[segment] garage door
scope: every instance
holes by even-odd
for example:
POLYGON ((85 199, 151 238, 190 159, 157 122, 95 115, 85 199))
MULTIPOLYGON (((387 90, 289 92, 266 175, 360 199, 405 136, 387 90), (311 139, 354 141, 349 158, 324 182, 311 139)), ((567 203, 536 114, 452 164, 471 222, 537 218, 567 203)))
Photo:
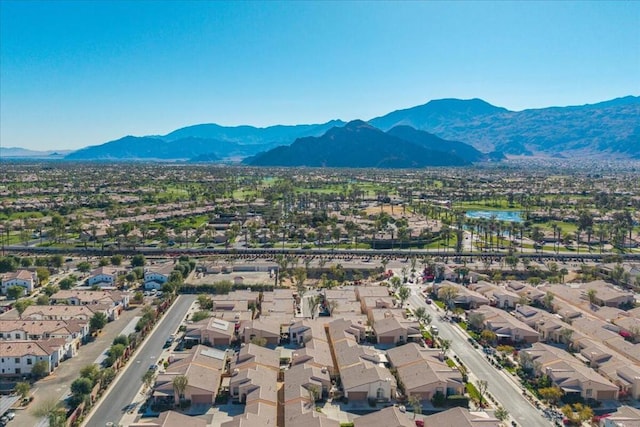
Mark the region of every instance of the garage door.
POLYGON ((348 392, 347 394, 347 398, 351 401, 359 401, 366 400, 367 398, 367 393, 366 391, 364 392, 348 392))
POLYGON ((381 336, 383 337, 379 337, 379 343, 382 344, 393 344, 394 342, 394 337, 392 336, 381 336))
POLYGON ((212 404, 213 402, 212 395, 206 394, 202 394, 198 395, 192 395, 191 398, 192 404, 212 404))

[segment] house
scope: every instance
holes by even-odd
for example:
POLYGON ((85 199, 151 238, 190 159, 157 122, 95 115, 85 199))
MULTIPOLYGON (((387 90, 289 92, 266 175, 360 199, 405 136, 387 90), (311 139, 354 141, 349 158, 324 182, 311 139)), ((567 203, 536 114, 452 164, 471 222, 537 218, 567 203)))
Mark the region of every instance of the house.
POLYGON ((304 365, 298 365, 286 371, 284 377, 284 399, 285 411, 294 412, 305 412, 305 409, 315 410, 315 401, 328 397, 331 386, 331 379, 327 370, 304 365))
POLYGON ((120 270, 112 267, 103 266, 93 270, 90 274, 86 281, 88 286, 94 286, 94 285, 102 287, 115 287, 117 283, 118 274, 120 273, 120 270))
POLYGON ((378 345, 379 344, 388 345, 401 345, 408 342, 411 339, 416 339, 422 337, 420 330, 419 324, 416 322, 401 321, 396 317, 392 316, 374 321, 373 327, 378 345))
POLYGON ((456 427, 499 427, 503 425, 500 421, 492 416, 487 412, 472 412, 464 408, 457 407, 428 416, 424 418, 424 425, 427 426, 456 427))
POLYGON ((164 284, 168 282, 171 274, 175 267, 175 263, 168 262, 149 266, 145 268, 144 273, 144 290, 160 290, 164 284))
POLYGON ((471 313, 481 315, 483 320, 483 327, 492 331, 496 334, 498 341, 506 341, 514 343, 533 343, 538 341, 539 337, 539 333, 528 325, 503 310, 489 306, 482 306, 471 313))
POLYGON ((393 406, 355 418, 353 422, 354 427, 415 427, 415 421, 410 418, 407 414, 400 411, 398 407, 393 406))
POLYGON ((363 401, 388 402, 395 396, 397 385, 395 378, 386 367, 365 362, 361 362, 351 366, 344 366, 340 368, 340 376, 345 397, 350 401, 363 401))
POLYGON ((334 366, 333 360, 328 342, 324 340, 316 338, 311 338, 310 340, 305 342, 304 347, 296 350, 292 353, 291 362, 291 366, 304 365, 316 367, 322 369, 327 369, 331 378, 337 378, 337 372, 334 366))
POLYGON ((598 424, 599 427, 636 427, 640 426, 640 409, 625 405, 616 409, 616 411, 601 417, 598 424))
POLYGON ((240 328, 240 335, 243 343, 250 343, 255 338, 260 338, 265 340, 267 346, 274 347, 279 344, 281 335, 281 322, 277 319, 271 319, 268 315, 267 317, 256 319, 246 322, 244 322, 240 328))
POLYGON ((128 425, 131 427, 205 427, 208 425, 205 419, 187 415, 174 411, 167 411, 161 413, 158 417, 148 418, 141 418, 139 421, 128 425))
POLYGON ((32 305, 25 309, 21 316, 22 319, 41 320, 79 320, 88 322, 95 313, 100 311, 104 312, 102 309, 96 310, 96 305, 92 306, 85 305, 81 306, 55 305, 32 305))
MULTIPOLYGON (((285 407, 285 425, 288 427, 340 427, 340 422, 336 420, 329 418, 324 414, 311 409, 307 412, 303 412, 297 408, 293 409, 289 407, 285 407)), ((251 425, 257 425, 256 423, 251 425)))
POLYGON ((462 375, 458 369, 449 367, 445 362, 442 353, 439 349, 422 348, 414 342, 387 350, 387 356, 392 367, 396 369, 399 380, 403 385, 407 397, 416 396, 422 401, 430 401, 437 393, 441 393, 445 396, 464 393, 464 384, 462 375))
POLYGON ((226 348, 230 346, 235 336, 235 324, 231 322, 212 317, 195 323, 188 325, 185 335, 185 339, 194 341, 203 344, 215 347, 222 347, 226 348))
POLYGON ((448 281, 441 281, 443 282, 433 284, 433 292, 440 298, 442 298, 442 289, 447 286, 452 287, 456 290, 457 294, 453 300, 454 305, 467 309, 472 309, 483 305, 487 305, 491 302, 485 296, 466 287, 456 283, 448 281))
POLYGON ((489 299, 490 304, 504 309, 511 308, 515 308, 522 297, 515 292, 504 286, 498 286, 486 281, 480 281, 474 284, 470 284, 468 288, 477 292, 489 299))
POLYGON ((576 394, 585 399, 610 400, 618 398, 618 386, 590 368, 585 366, 582 362, 561 349, 541 343, 534 343, 532 347, 521 351, 526 353, 532 359, 537 375, 547 375, 554 386, 558 386, 567 394, 576 394))
POLYGON ((58 348, 43 341, 0 341, 0 376, 21 376, 30 374, 33 366, 36 362, 45 361, 48 365, 48 373, 51 373, 58 364, 61 359, 58 348))
POLYGON ((130 293, 116 290, 85 290, 72 289, 68 290, 61 290, 50 296, 50 300, 51 304, 85 305, 102 304, 110 305, 116 307, 119 312, 129 307, 130 293))
POLYGON ((38 284, 38 278, 36 273, 26 270, 19 270, 15 272, 6 273, 2 278, 1 284, 2 288, 2 293, 6 295, 9 288, 16 286, 24 287, 26 295, 30 295, 38 284))
POLYGON ((344 394, 347 399, 358 401, 364 400, 388 402, 395 394, 397 386, 395 378, 384 365, 385 358, 383 354, 379 353, 371 348, 358 345, 360 338, 360 331, 352 322, 345 319, 336 319, 327 325, 328 334, 330 345, 333 349, 333 355, 342 384, 344 394))
POLYGON ((235 360, 231 364, 232 370, 245 370, 259 366, 277 372, 280 370, 280 358, 279 353, 273 350, 255 345, 250 343, 241 348, 237 355, 235 360))
POLYGON ((180 396, 176 396, 173 381, 175 377, 181 375, 186 377, 188 381, 182 397, 189 400, 194 404, 204 404, 213 405, 219 390, 223 373, 227 362, 227 352, 203 346, 198 345, 185 357, 176 359, 171 362, 164 372, 158 375, 153 392, 153 397, 157 402, 165 401, 178 403, 180 396))
POLYGON ((260 366, 244 369, 233 369, 229 384, 231 397, 237 402, 244 403, 248 406, 252 404, 265 403, 272 405, 275 409, 277 401, 277 381, 278 373, 274 370, 260 366))
POLYGON ((47 340, 51 338, 56 338, 63 339, 66 344, 64 357, 74 357, 81 344, 89 334, 89 322, 85 321, 73 320, 0 320, 0 340, 47 340))
POLYGON ((575 285, 545 285, 542 290, 551 292, 561 299, 568 302, 573 305, 587 307, 590 305, 590 295, 592 295, 593 302, 596 306, 619 307, 625 305, 632 305, 634 301, 634 296, 631 292, 619 290, 612 285, 601 280, 575 285))

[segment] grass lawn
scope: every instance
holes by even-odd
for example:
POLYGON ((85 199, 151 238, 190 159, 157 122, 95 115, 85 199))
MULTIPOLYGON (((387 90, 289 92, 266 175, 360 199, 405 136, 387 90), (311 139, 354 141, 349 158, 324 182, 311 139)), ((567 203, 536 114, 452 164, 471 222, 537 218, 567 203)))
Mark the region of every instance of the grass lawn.
POLYGON ((469 382, 465 385, 468 394, 473 400, 478 401, 480 400, 480 394, 479 392, 473 383, 469 382))
POLYGON ((462 202, 455 205, 455 208, 459 208, 465 210, 475 210, 498 211, 521 211, 523 208, 516 203, 509 205, 506 199, 501 199, 496 205, 495 201, 479 202, 462 202))
POLYGON ((434 303, 439 307, 444 310, 445 309, 445 305, 443 301, 435 300, 434 303))
POLYGON ((453 360, 449 358, 450 359, 446 359, 446 361, 447 365, 451 368, 456 368, 457 366, 453 360))

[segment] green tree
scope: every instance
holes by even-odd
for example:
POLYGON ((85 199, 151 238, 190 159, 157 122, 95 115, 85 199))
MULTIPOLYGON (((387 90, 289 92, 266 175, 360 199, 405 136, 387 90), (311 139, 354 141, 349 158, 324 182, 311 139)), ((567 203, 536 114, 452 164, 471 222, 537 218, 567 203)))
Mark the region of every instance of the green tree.
POLYGON ((103 329, 107 323, 108 320, 106 315, 102 312, 98 312, 93 315, 90 320, 90 330, 95 331, 103 329))
POLYGON ((589 301, 591 305, 595 305, 597 300, 597 290, 593 288, 592 288, 587 291, 587 296, 589 301))
POLYGON ((7 289, 7 295, 9 299, 17 300, 19 298, 25 294, 25 288, 21 286, 12 286, 7 289))
POLYGON ((430 324, 432 320, 431 315, 427 313, 426 309, 423 307, 419 307, 415 310, 414 314, 418 321, 426 325, 430 324))
POLYGON ((37 379, 45 377, 50 374, 49 373, 49 364, 50 363, 45 360, 40 360, 33 364, 31 368, 31 376, 37 379))
POLYGON ((201 310, 212 310, 214 305, 213 301, 208 295, 204 294, 200 294, 197 298, 198 303, 201 310))
POLYGON ((408 399, 408 404, 412 407, 414 414, 414 420, 416 417, 416 415, 422 414, 422 404, 419 398, 415 395, 410 395, 408 399))
POLYGON ((305 268, 301 267, 296 267, 293 272, 293 276, 295 283, 296 289, 299 297, 302 298, 306 291, 306 287, 305 282, 307 278, 307 272, 305 268))
POLYGON ((34 304, 34 301, 30 299, 20 299, 15 302, 13 306, 18 311, 19 315, 23 315, 22 314, 26 309, 28 307, 34 304))
POLYGON ((562 397, 564 393, 559 387, 554 386, 550 387, 546 387, 538 389, 538 393, 542 399, 554 405, 558 403, 562 397))
POLYGON ((394 276, 390 278, 389 281, 394 291, 396 291, 401 286, 402 282, 402 281, 399 276, 394 276))
POLYGON ((194 322, 198 322, 205 319, 211 317, 211 312, 205 310, 201 310, 196 312, 192 315, 191 320, 194 322))
POLYGON ((144 299, 144 295, 142 291, 136 291, 133 297, 133 301, 136 303, 140 304, 142 303, 144 299))
POLYGON ((129 344, 129 339, 126 335, 122 334, 114 338, 112 345, 116 345, 119 344, 125 346, 123 347, 127 347, 129 344))
POLYGON ((39 305, 48 305, 50 304, 50 300, 48 296, 46 295, 40 295, 36 300, 36 304, 39 305))
POLYGON ((144 255, 140 254, 135 254, 137 255, 134 255, 131 261, 131 266, 134 267, 144 267, 146 263, 146 259, 144 255))
POLYGON ((502 406, 498 406, 494 412, 494 416, 500 421, 502 422, 506 421, 509 416, 509 412, 503 407, 502 406))
POLYGON ((154 372, 155 371, 150 370, 146 371, 142 378, 142 381, 145 386, 145 388, 150 389, 153 385, 155 381, 155 377, 154 372))
POLYGON ((553 293, 549 291, 548 290, 543 298, 543 303, 545 307, 548 311, 553 312, 553 302, 555 297, 553 293))
POLYGON ((483 313, 475 312, 471 312, 468 317, 468 323, 471 328, 477 331, 481 330, 484 326, 485 317, 483 313))
POLYGON ((79 271, 83 273, 86 273, 90 271, 92 267, 90 263, 86 261, 81 261, 83 262, 78 263, 76 267, 78 270, 79 271))
POLYGON ((176 394, 176 398, 177 402, 184 400, 184 392, 188 384, 188 378, 183 375, 178 375, 173 379, 172 384, 176 394))
POLYGON ((411 292, 409 288, 405 286, 401 286, 398 290, 398 298, 399 298, 401 302, 401 306, 403 306, 406 301, 410 296, 411 292))
POLYGON ((54 285, 48 285, 43 288, 45 295, 49 297, 58 292, 60 289, 58 286, 54 285))
POLYGON ((40 284, 45 284, 49 281, 50 273, 48 269, 43 267, 40 267, 36 269, 36 271, 37 277, 40 284))
POLYGON ((29 382, 17 382, 15 386, 15 392, 23 399, 27 398, 30 392, 31 388, 31 386, 29 382))
POLYGON ((71 385, 71 390, 74 395, 80 396, 89 395, 93 387, 92 381, 88 378, 81 377, 73 381, 71 385))
POLYGON ((120 344, 114 344, 109 348, 108 352, 109 356, 113 358, 115 360, 119 359, 124 353, 126 348, 124 345, 120 344))
POLYGON ((48 398, 40 403, 33 412, 36 417, 41 418, 47 418, 49 422, 49 427, 66 427, 66 410, 62 407, 62 403, 56 398, 48 398))
POLYGON ((111 255, 110 261, 112 266, 119 266, 121 265, 123 260, 123 256, 119 254, 117 254, 112 256, 111 255))
POLYGON ((495 332, 489 329, 484 329, 481 333, 481 339, 487 343, 491 344, 495 342, 497 338, 497 336, 495 332))
POLYGON ((440 339, 440 346, 442 351, 443 357, 445 360, 447 358, 447 354, 451 347, 452 341, 447 339, 440 339))
POLYGON ((444 302, 445 306, 445 313, 447 313, 453 308, 455 299, 458 295, 458 290, 454 286, 450 285, 446 285, 438 290, 438 297, 444 302))
POLYGON ((59 282, 60 289, 67 290, 71 289, 75 283, 75 282, 72 278, 68 277, 66 277, 59 282))
POLYGON ((88 378, 92 383, 92 385, 95 385, 100 375, 100 368, 95 364, 89 364, 80 369, 80 376, 83 378, 88 378))

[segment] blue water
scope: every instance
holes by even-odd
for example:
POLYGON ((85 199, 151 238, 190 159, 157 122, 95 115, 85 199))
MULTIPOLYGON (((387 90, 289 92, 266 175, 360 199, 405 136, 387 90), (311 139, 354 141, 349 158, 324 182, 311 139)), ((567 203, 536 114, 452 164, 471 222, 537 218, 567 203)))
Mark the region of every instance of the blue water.
POLYGON ((522 216, 520 211, 491 211, 473 210, 466 212, 466 216, 470 218, 479 218, 490 219, 493 217, 498 220, 502 221, 517 222, 523 222, 522 216))

